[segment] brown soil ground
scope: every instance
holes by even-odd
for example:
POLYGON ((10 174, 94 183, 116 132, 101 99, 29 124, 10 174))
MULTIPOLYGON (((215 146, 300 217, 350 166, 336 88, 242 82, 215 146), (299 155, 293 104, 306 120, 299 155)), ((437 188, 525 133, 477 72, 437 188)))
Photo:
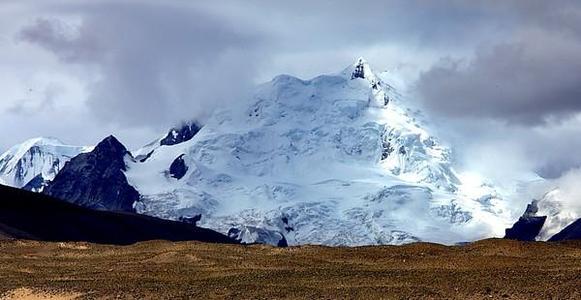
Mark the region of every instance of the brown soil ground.
POLYGON ((526 243, 504 240, 485 240, 467 245, 450 247, 423 243, 400 246, 341 248, 310 246, 283 248, 256 245, 252 246, 222 245, 185 242, 176 243, 156 241, 121 247, 79 243, 52 243, 28 241, 0 241, 0 295, 9 299, 66 299, 81 298, 166 299, 196 298, 205 299, 230 299, 249 298, 258 299, 295 298, 312 299, 316 298, 333 299, 339 298, 384 299, 581 299, 581 242, 555 243, 526 243))

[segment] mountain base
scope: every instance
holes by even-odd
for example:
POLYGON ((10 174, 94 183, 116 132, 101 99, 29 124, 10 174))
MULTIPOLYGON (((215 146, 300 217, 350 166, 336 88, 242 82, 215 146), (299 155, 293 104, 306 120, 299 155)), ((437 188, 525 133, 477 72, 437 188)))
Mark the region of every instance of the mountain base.
POLYGON ((261 245, 220 245, 195 242, 169 242, 155 241, 139 243, 129 246, 113 246, 83 243, 53 243, 33 241, 0 241, 0 295, 10 298, 16 295, 78 295, 89 298, 113 297, 138 299, 195 298, 199 299, 280 298, 328 299, 347 298, 375 299, 379 298, 496 299, 579 299, 581 295, 581 242, 553 243, 527 242, 493 239, 453 247, 424 243, 394 246, 361 247, 357 248, 309 246, 278 248, 261 245))

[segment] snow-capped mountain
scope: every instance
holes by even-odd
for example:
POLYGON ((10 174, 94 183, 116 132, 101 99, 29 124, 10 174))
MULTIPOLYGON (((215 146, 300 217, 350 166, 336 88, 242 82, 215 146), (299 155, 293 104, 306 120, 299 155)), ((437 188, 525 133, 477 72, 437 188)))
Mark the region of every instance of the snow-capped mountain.
POLYGON ((447 244, 501 235, 514 217, 492 186, 472 181, 466 182, 454 172, 451 150, 440 142, 426 123, 421 113, 381 75, 374 74, 363 58, 338 74, 320 76, 306 81, 284 74, 259 87, 251 100, 239 102, 214 114, 192 138, 168 144, 154 143, 134 152, 142 158, 127 162, 126 179, 142 196, 135 206, 137 212, 169 219, 202 215, 199 225, 225 233, 245 242, 342 245, 398 244, 420 240, 447 244))
MULTIPOLYGON (((65 145, 57 139, 53 138, 34 138, 14 146, 0 156, 0 182, 6 185, 20 188, 24 187, 33 180, 42 186, 43 182, 52 180, 68 160, 80 153, 90 151, 92 147, 85 147, 65 145)), ((37 188, 35 184, 35 187, 31 187, 33 190, 37 188)))

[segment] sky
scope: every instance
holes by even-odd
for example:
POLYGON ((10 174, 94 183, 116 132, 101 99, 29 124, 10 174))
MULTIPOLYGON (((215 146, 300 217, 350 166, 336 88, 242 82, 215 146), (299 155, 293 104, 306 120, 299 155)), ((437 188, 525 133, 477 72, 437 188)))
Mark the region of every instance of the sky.
POLYGON ((454 148, 460 164, 489 176, 509 179, 521 173, 533 171, 548 179, 579 174, 581 141, 581 1, 325 1, 261 1, 257 0, 237 1, 54 1, 4 0, 0 5, 0 151, 34 136, 55 136, 69 144, 92 145, 112 133, 132 149, 148 143, 181 120, 208 118, 214 109, 233 104, 250 94, 255 85, 283 73, 307 79, 320 74, 338 72, 362 55, 376 71, 392 72, 401 78, 410 94, 437 126, 440 138, 454 148))

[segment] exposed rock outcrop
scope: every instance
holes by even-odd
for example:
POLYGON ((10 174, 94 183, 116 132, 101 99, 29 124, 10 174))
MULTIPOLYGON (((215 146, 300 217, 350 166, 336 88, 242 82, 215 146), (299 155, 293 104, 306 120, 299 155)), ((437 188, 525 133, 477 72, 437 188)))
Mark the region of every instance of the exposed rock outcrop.
POLYGON ((26 184, 22 189, 29 191, 36 192, 42 192, 49 182, 47 179, 46 181, 42 175, 43 174, 39 174, 26 184))
POLYGON ((80 154, 69 161, 50 184, 42 191, 47 195, 67 201, 85 207, 102 210, 134 212, 133 204, 139 200, 140 195, 128 182, 124 172, 126 168, 125 159, 132 159, 131 155, 123 145, 113 136, 109 136, 97 145, 92 152, 80 154))
POLYGON ((534 241, 539 234, 546 220, 547 216, 535 216, 538 211, 537 200, 533 200, 531 204, 527 205, 527 207, 524 213, 514 225, 510 228, 506 229, 506 233, 505 238, 523 241, 534 241))
POLYGON ((183 158, 184 155, 182 154, 174 160, 170 166, 169 171, 170 175, 174 178, 179 179, 183 178, 187 172, 188 168, 183 158))
POLYGON ((181 125, 183 126, 172 128, 164 138, 160 141, 160 145, 173 145, 181 143, 189 140, 194 137, 197 132, 201 129, 201 126, 195 122, 188 122, 181 125))

